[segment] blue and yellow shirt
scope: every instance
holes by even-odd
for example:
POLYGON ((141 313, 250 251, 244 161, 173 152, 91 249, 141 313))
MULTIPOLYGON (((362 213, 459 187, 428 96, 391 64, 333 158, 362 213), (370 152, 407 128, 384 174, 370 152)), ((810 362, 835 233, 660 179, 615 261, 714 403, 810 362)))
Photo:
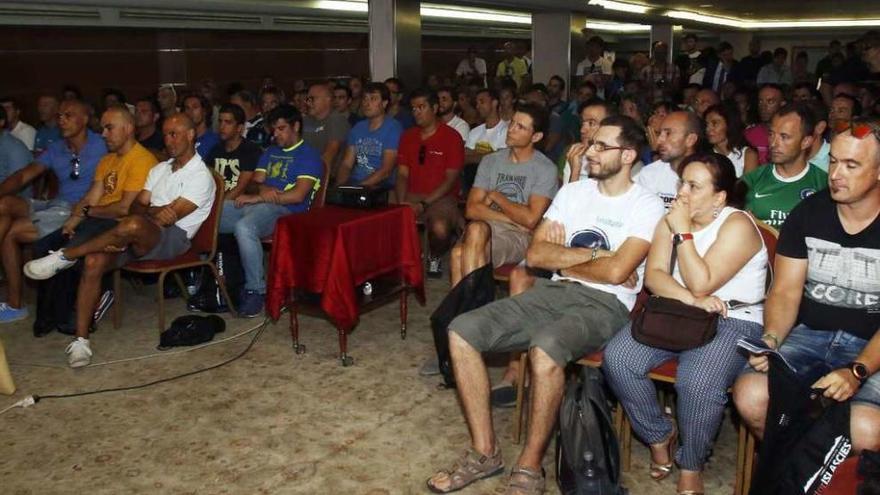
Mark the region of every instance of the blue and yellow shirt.
POLYGON ((300 178, 312 179, 314 183, 310 194, 300 203, 284 205, 293 213, 307 212, 318 189, 323 186, 322 181, 324 167, 320 153, 301 140, 292 147, 282 149, 276 145, 270 146, 262 155, 254 171, 266 173, 265 185, 284 191, 292 189, 300 178))

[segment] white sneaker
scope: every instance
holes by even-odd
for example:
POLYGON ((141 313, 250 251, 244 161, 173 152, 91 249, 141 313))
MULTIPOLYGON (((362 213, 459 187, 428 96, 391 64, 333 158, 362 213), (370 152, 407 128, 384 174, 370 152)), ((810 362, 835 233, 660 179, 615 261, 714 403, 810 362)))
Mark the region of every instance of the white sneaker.
POLYGON ((67 346, 66 351, 68 355, 68 362, 70 367, 75 368, 83 367, 89 365, 91 357, 93 354, 90 348, 89 340, 81 337, 78 337, 67 346))
POLYGON ((50 254, 41 258, 33 260, 25 264, 23 270, 27 277, 36 280, 45 280, 50 278, 60 271, 69 268, 75 264, 77 260, 68 260, 64 258, 61 250, 56 251, 50 251, 50 254))

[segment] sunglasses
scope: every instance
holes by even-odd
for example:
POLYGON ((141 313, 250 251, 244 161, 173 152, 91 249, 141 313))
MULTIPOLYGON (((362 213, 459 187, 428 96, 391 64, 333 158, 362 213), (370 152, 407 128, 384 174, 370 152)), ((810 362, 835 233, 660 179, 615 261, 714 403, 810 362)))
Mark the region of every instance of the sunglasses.
POLYGON ((78 156, 74 155, 70 162, 71 167, 71 171, 69 175, 71 180, 78 180, 80 176, 80 160, 78 156))
POLYGON ((834 128, 835 134, 849 131, 856 139, 862 139, 871 134, 880 141, 880 125, 870 121, 840 121, 835 124, 834 128))
POLYGON ((425 163, 427 151, 425 145, 421 145, 419 149, 418 156, 418 163, 423 166, 425 163))

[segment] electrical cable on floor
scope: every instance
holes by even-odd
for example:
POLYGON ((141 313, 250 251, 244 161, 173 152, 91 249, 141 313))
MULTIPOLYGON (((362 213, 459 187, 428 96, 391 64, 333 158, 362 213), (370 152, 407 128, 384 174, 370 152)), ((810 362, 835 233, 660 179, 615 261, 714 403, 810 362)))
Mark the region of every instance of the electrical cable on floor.
POLYGON ((235 356, 217 364, 204 368, 174 376, 156 380, 142 384, 122 387, 118 387, 66 394, 57 394, 39 395, 35 394, 27 397, 0 411, 0 416, 8 411, 17 407, 27 408, 45 399, 57 399, 77 397, 114 392, 137 390, 191 376, 222 367, 239 359, 250 351, 267 327, 271 320, 267 317, 260 325, 256 327, 231 338, 243 335, 256 329, 256 333, 245 349, 235 356))

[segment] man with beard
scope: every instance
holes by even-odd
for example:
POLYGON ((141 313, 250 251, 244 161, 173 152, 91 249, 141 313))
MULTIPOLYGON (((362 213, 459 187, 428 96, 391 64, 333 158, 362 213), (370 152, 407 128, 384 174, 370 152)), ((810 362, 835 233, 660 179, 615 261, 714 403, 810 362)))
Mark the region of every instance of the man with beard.
POLYGON ((668 208, 677 195, 680 178, 680 166, 684 159, 698 150, 703 140, 703 127, 700 118, 692 112, 678 111, 671 113, 664 118, 657 141, 660 158, 643 168, 636 178, 636 182, 660 197, 668 208))
POLYGON ((758 151, 759 164, 764 164, 768 162, 769 156, 769 125, 772 118, 780 108, 786 104, 785 96, 781 86, 774 84, 766 84, 761 86, 758 95, 758 107, 760 123, 753 125, 746 129, 744 135, 749 145, 758 151))
POLYGON ((438 106, 438 115, 444 123, 458 132, 461 136, 463 141, 467 140, 470 129, 469 124, 460 117, 455 114, 455 100, 454 89, 450 87, 444 87, 437 90, 438 106))

